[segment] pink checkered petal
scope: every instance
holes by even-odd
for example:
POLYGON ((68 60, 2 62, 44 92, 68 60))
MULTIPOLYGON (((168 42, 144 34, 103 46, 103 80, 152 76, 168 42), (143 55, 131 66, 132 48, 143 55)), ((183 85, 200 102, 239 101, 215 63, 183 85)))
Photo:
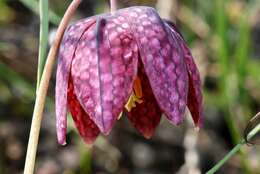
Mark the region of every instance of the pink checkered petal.
POLYGON ((165 23, 165 25, 169 27, 174 35, 176 35, 179 43, 181 44, 183 52, 184 52, 184 59, 187 67, 189 79, 188 104, 187 102, 187 104, 190 111, 195 124, 200 127, 202 126, 203 118, 203 114, 202 109, 203 111, 202 102, 202 98, 201 83, 199 71, 194 61, 191 53, 187 45, 179 32, 176 28, 173 23, 165 23))
POLYGON ((83 108, 98 127, 102 133, 107 134, 109 133, 113 125, 123 108, 131 93, 133 82, 136 76, 137 70, 138 54, 137 47, 132 38, 124 28, 121 28, 120 33, 117 29, 118 26, 112 20, 106 21, 104 19, 100 19, 96 24, 92 26, 88 32, 84 33, 79 43, 75 54, 75 58, 72 63, 72 76, 76 95, 83 108))
POLYGON ((70 68, 74 53, 78 42, 83 32, 88 29, 89 26, 93 23, 93 19, 89 19, 82 21, 75 24, 69 27, 65 33, 62 41, 61 44, 58 57, 58 62, 56 80, 56 96, 55 94, 56 100, 56 125, 58 142, 61 144, 66 144, 66 136, 67 120, 66 116, 67 112, 67 94, 68 82, 70 70, 70 68))
POLYGON ((203 112, 202 97, 201 84, 199 72, 198 70, 191 54, 188 47, 187 47, 185 43, 182 44, 185 55, 185 62, 188 70, 189 78, 189 83, 188 102, 188 107, 192 115, 194 121, 197 126, 201 127, 203 123, 203 112))
POLYGON ((158 103, 160 107, 167 117, 172 123, 177 124, 181 123, 183 119, 187 100, 188 86, 188 77, 186 67, 183 58, 183 53, 179 44, 175 36, 171 33, 170 29, 166 28, 164 24, 153 8, 142 8, 142 10, 138 9, 134 9, 131 11, 139 16, 130 20, 133 22, 132 27, 134 34, 139 46, 141 58, 144 65, 145 70, 149 80, 153 91, 158 103))

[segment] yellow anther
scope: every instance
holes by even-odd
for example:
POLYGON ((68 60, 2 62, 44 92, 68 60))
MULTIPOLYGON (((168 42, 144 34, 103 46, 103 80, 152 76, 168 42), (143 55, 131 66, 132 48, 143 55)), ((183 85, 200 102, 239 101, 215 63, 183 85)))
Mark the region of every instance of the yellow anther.
POLYGON ((136 103, 142 104, 141 103, 144 101, 141 99, 143 96, 141 84, 141 82, 139 78, 137 77, 134 82, 133 89, 133 91, 131 95, 128 100, 127 104, 125 106, 126 109, 129 113, 133 107, 136 107, 136 103))
POLYGON ((125 106, 126 109, 129 113, 133 107, 136 107, 136 102, 140 104, 143 102, 140 98, 139 98, 133 93, 132 93, 126 105, 125 106))

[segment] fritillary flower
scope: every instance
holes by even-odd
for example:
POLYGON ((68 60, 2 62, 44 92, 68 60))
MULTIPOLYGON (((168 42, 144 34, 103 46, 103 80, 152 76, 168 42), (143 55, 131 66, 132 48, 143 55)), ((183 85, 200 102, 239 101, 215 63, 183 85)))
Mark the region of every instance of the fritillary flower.
POLYGON ((125 112, 130 121, 137 130, 147 138, 150 138, 160 121, 162 113, 166 116, 171 123, 176 124, 180 124, 183 120, 186 106, 188 106, 196 126, 200 126, 202 122, 202 106, 201 83, 198 71, 188 47, 180 34, 176 28, 172 23, 162 20, 154 9, 149 7, 131 7, 111 13, 104 14, 81 20, 72 25, 66 30, 59 52, 56 87, 56 103, 57 133, 59 144, 66 144, 67 111, 67 107, 71 114, 78 130, 80 134, 87 143, 92 143, 100 133, 107 135, 111 130, 115 122, 120 118, 123 111, 125 112))

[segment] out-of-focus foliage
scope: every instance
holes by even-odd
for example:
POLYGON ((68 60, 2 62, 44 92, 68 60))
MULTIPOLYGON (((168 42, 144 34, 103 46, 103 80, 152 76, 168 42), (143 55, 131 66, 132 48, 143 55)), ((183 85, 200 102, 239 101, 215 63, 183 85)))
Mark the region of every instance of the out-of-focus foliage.
MULTIPOLYGON (((260 0, 213 0, 209 1, 201 0, 118 0, 120 7, 126 7, 132 5, 147 5, 155 7, 162 16, 176 22, 184 37, 192 49, 193 54, 199 67, 204 85, 205 121, 204 128, 197 134, 193 129, 188 120, 183 126, 173 126, 163 120, 154 137, 150 140, 145 140, 129 125, 127 120, 123 117, 116 126, 109 137, 99 138, 93 148, 86 147, 79 138, 70 117, 69 118, 68 146, 63 148, 57 145, 56 141, 53 97, 55 84, 51 83, 47 105, 42 126, 36 167, 37 173, 126 173, 149 173, 153 174, 184 173, 188 171, 198 171, 204 173, 229 150, 242 137, 244 129, 250 117, 260 109, 260 0)), ((39 23, 37 0, 0 0, 0 154, 0 173, 18 173, 22 171, 24 158, 35 94, 35 82, 36 78, 39 23)), ((260 169, 260 148, 245 148, 222 168, 220 173, 248 173, 257 174, 260 169)), ((109 10, 105 0, 83 0, 76 18, 82 18, 109 10)), ((50 14, 51 30, 55 28, 70 1, 50 0, 50 14)), ((51 80, 54 82, 55 74, 51 80)))
POLYGON ((10 21, 13 17, 14 13, 6 4, 5 0, 0 0, 0 23, 2 23, 10 21))

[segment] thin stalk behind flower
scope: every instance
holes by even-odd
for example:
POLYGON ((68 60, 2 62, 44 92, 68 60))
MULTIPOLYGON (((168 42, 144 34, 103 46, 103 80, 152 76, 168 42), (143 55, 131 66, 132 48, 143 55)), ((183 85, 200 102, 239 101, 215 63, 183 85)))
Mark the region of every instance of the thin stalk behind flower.
POLYGON ((40 14, 40 34, 39 45, 38 62, 37 79, 37 90, 38 90, 42 74, 44 66, 46 60, 45 58, 47 49, 48 41, 48 31, 49 25, 48 4, 48 0, 40 0, 39 4, 40 14))
POLYGON ((54 64, 58 48, 62 38, 65 30, 72 16, 81 2, 81 0, 73 0, 66 12, 58 28, 55 39, 51 48, 48 55, 46 63, 41 80, 37 94, 34 109, 29 139, 26 157, 24 170, 24 174, 32 174, 34 171, 35 162, 36 154, 38 143, 40 129, 42 117, 47 92, 52 71, 52 68, 54 64))
POLYGON ((114 13, 117 9, 117 0, 110 0, 110 9, 111 13, 114 13))
POLYGON ((226 154, 222 160, 221 160, 206 173, 207 174, 213 174, 219 170, 228 160, 240 150, 243 145, 247 144, 247 143, 246 139, 248 140, 250 140, 260 132, 260 122, 257 126, 248 133, 247 138, 242 140, 241 141, 241 142, 234 147, 227 155, 226 154))
MULTIPOLYGON (((220 78, 220 82, 222 97, 222 103, 224 114, 224 118, 229 130, 233 144, 237 144, 240 142, 241 136, 238 128, 236 123, 236 119, 232 118, 233 106, 234 108, 233 103, 236 103, 234 96, 236 95, 235 90, 231 90, 229 83, 230 81, 230 74, 234 73, 233 72, 233 70, 229 65, 229 58, 231 54, 230 49, 228 49, 229 41, 227 36, 228 26, 228 22, 227 15, 225 11, 226 5, 224 0, 220 0, 215 2, 216 10, 215 16, 216 28, 216 33, 219 39, 219 45, 217 53, 217 57, 219 57, 219 61, 221 69, 219 70, 221 71, 220 78)), ((241 161, 242 169, 244 173, 248 174, 252 173, 250 170, 249 163, 247 160, 243 151, 240 151, 240 157, 241 161)))

